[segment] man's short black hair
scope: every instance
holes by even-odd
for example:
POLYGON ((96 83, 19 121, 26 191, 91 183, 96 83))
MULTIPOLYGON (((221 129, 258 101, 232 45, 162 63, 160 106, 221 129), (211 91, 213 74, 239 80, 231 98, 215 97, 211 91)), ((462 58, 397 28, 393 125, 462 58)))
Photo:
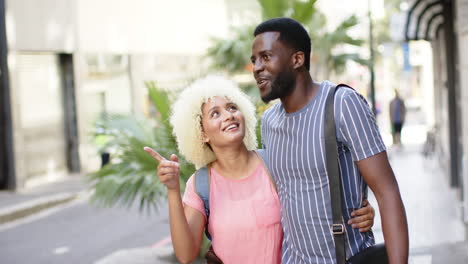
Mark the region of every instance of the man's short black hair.
POLYGON ((307 70, 311 69, 310 68, 311 41, 308 33, 302 25, 297 21, 293 19, 284 17, 268 19, 257 26, 254 32, 254 36, 267 32, 273 32, 275 31, 280 33, 279 40, 297 51, 302 51, 305 55, 305 61, 304 63, 307 70))

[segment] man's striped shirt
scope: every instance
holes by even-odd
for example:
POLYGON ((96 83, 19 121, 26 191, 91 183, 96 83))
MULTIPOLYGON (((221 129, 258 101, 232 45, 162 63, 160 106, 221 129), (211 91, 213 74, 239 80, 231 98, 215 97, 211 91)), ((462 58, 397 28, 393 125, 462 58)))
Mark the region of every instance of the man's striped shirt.
MULTIPOLYGON (((277 187, 281 203, 282 223, 284 231, 282 263, 318 263, 323 264, 336 263, 333 235, 331 231, 332 219, 329 184, 325 162, 324 123, 324 104, 328 93, 335 84, 324 80, 316 96, 304 107, 295 113, 286 113, 281 103, 277 103, 266 111, 262 120, 262 140, 268 159, 268 165, 277 187)), ((339 165, 342 178, 344 199, 343 206, 343 214, 346 223, 353 209, 362 207, 362 199, 367 196, 367 186, 354 163, 386 150, 377 126, 375 119, 365 99, 352 89, 340 87, 335 94, 335 118, 339 158, 339 165)), ((375 243, 372 232, 362 233, 346 224, 346 253, 348 257, 375 243)))

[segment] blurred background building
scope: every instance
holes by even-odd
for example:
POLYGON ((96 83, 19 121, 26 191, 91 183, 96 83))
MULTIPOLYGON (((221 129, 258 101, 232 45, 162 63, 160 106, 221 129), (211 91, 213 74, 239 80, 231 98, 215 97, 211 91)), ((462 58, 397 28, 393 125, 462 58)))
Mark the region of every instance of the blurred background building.
POLYGON ((433 93, 422 90, 430 101, 425 104, 427 112, 428 125, 434 128, 433 132, 436 138, 436 152, 440 164, 445 170, 449 182, 458 192, 460 201, 464 201, 463 209, 465 217, 465 223, 468 223, 468 135, 468 55, 466 49, 468 45, 468 0, 446 0, 440 1, 419 0, 405 2, 402 11, 406 12, 406 21, 404 29, 404 39, 409 42, 418 41, 416 45, 425 45, 414 51, 410 48, 415 66, 414 72, 415 84, 424 89, 430 79, 433 83, 433 93), (431 64, 432 59, 433 75, 427 70, 427 66, 431 64), (420 43, 421 40, 428 41, 424 43, 420 43), (430 49, 426 48, 428 42, 430 49))
POLYGON ((5 145, 13 145, 13 154, 2 148, 2 157, 14 154, 9 171, 1 171, 2 188, 21 188, 29 184, 53 180, 70 172, 89 171, 98 168, 99 160, 93 142, 93 123, 104 113, 142 115, 148 108, 144 80, 158 80, 158 85, 167 89, 186 85, 180 81, 196 77, 201 73, 200 58, 208 45, 209 38, 215 36, 225 36, 228 28, 225 1, 215 0, 185 1, 165 1, 143 0, 133 1, 43 0, 39 1, 21 0, 5 0, 5 17, 7 30, 9 82, 2 90, 9 89, 11 127, 1 127, 12 132, 12 142, 7 141, 5 145), (193 11, 202 5, 205 16, 193 11))

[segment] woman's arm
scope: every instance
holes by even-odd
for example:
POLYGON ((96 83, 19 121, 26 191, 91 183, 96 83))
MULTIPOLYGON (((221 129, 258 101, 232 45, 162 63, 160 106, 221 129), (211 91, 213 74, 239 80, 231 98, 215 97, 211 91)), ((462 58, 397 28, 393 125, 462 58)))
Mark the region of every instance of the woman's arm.
POLYGON ((375 215, 375 211, 371 204, 369 203, 367 199, 364 199, 363 203, 363 207, 352 212, 351 215, 352 218, 348 221, 348 224, 352 226, 352 228, 359 228, 360 233, 361 232, 366 232, 371 230, 373 226, 374 222, 375 215))
POLYGON ((189 206, 184 208, 179 190, 168 190, 169 213, 170 219, 171 239, 177 259, 182 263, 190 263, 197 257, 200 247, 203 235, 205 224, 205 217, 197 210, 189 206))
POLYGON ((172 160, 167 160, 158 153, 149 147, 143 149, 159 162, 157 169, 157 174, 160 182, 167 187, 169 209, 171 236, 172 242, 177 259, 183 263, 191 263, 197 256, 199 251, 205 223, 205 217, 194 208, 187 206, 184 209, 180 193, 180 170, 177 156, 173 154, 170 158, 172 160))

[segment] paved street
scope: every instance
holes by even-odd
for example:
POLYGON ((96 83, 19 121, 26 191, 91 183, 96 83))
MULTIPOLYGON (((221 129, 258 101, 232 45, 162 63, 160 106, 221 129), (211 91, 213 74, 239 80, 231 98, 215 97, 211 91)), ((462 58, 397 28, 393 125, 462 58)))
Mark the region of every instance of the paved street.
MULTIPOLYGON (((149 247, 167 237, 169 233, 166 208, 162 208, 158 214, 147 215, 139 212, 137 207, 128 210, 123 208, 99 209, 89 205, 86 200, 78 200, 51 214, 37 220, 8 229, 0 231, 0 255, 2 264, 32 264, 93 263, 121 249, 149 247)), ((165 244, 163 240, 159 245, 163 246, 165 244)))

